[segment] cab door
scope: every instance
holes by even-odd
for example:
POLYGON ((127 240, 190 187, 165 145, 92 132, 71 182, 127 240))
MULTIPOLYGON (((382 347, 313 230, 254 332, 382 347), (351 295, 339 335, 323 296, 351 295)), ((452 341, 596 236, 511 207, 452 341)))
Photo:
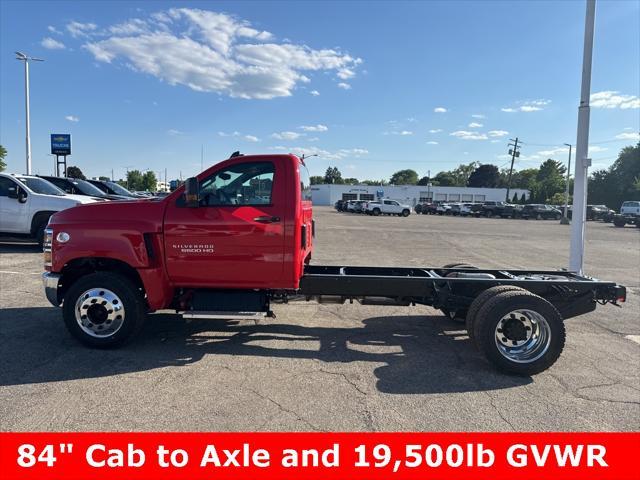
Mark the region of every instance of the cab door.
POLYGON ((24 195, 26 194, 17 183, 9 178, 5 177, 0 177, 0 231, 10 233, 28 233, 30 230, 30 222, 28 221, 29 205, 30 198, 26 196, 22 202, 16 197, 22 190, 24 195))
POLYGON ((225 162, 212 172, 199 178, 200 192, 199 208, 187 207, 182 195, 166 208, 164 231, 166 263, 169 277, 176 285, 212 288, 276 288, 283 277, 284 263, 286 203, 285 199, 286 173, 282 160, 277 158, 258 160, 254 159, 243 160, 238 158, 225 162))

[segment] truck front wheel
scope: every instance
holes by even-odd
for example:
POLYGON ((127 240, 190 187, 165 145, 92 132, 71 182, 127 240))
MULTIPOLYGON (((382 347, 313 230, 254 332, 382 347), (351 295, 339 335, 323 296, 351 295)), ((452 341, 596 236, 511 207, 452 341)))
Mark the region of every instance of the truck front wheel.
POLYGON ((490 362, 500 370, 509 373, 521 375, 531 375, 539 373, 552 366, 559 357, 564 347, 566 334, 562 317, 555 307, 545 299, 527 291, 507 291, 494 296, 485 303, 477 313, 473 325, 475 341, 480 350, 490 362))
POLYGON ((372 212, 373 215, 375 216, 379 216, 381 212, 380 209, 376 208, 374 208, 372 212))
POLYGON ((64 298, 63 307, 63 317, 66 327, 73 336, 87 346, 98 348, 107 348, 120 346, 125 343, 138 333, 142 327, 146 312, 144 299, 139 289, 127 278, 121 275, 109 272, 97 272, 83 277, 70 287, 64 298))

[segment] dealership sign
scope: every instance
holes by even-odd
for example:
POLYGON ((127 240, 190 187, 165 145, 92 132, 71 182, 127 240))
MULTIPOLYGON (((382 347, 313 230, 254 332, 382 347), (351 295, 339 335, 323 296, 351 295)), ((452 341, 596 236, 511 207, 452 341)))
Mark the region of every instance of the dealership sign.
POLYGON ((51 154, 58 155, 71 155, 71 134, 51 134, 51 154))

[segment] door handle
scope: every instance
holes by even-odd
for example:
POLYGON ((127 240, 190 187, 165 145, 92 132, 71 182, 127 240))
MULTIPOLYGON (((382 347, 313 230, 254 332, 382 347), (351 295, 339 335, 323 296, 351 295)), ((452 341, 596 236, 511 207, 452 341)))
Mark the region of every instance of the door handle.
POLYGON ((260 217, 255 217, 254 220, 255 221, 259 223, 275 223, 280 222, 280 217, 274 216, 258 216, 260 217))

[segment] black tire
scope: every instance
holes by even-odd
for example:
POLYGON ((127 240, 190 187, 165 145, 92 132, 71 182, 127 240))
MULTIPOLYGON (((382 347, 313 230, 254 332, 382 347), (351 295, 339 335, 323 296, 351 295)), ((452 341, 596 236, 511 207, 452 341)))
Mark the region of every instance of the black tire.
POLYGON ((509 291, 526 291, 522 288, 510 285, 500 285, 498 286, 490 287, 479 294, 470 305, 466 315, 465 322, 466 329, 469 337, 474 342, 474 334, 473 327, 476 315, 479 310, 488 300, 501 293, 509 291))
MULTIPOLYGON (((479 349, 487 359, 491 363, 498 369, 506 373, 529 376, 539 373, 551 367, 560 356, 564 347, 566 335, 563 319, 557 309, 545 299, 527 291, 508 291, 497 294, 482 305, 476 315, 473 323, 474 339, 479 349), (531 327, 527 327, 530 332, 534 326, 539 334, 537 345, 531 347, 526 353, 533 358, 520 358, 516 361, 514 352, 509 354, 512 358, 503 353, 499 345, 499 338, 496 334, 503 335, 499 329, 501 321, 506 318, 507 322, 514 321, 522 328, 520 322, 525 320, 524 316, 519 318, 514 315, 506 316, 519 310, 527 310, 539 316, 544 322, 530 322, 531 327)), ((503 340, 511 341, 508 332, 503 340)))
POLYGON ((410 211, 408 209, 404 209, 402 212, 402 216, 404 217, 408 217, 410 215, 410 211))
POLYGON ((146 314, 146 306, 142 293, 129 279, 119 274, 108 272, 98 272, 84 276, 69 288, 65 295, 63 305, 63 317, 65 325, 71 334, 82 343, 90 347, 99 348, 112 348, 120 346, 132 339, 142 328, 146 314), (82 295, 92 289, 104 289, 113 292, 117 297, 124 309, 124 317, 118 330, 111 335, 102 337, 93 336, 83 330, 76 319, 76 304, 82 295))
POLYGON ((380 209, 376 208, 374 208, 372 212, 373 215, 375 216, 379 216, 381 212, 380 209))
POLYGON ((613 222, 613 223, 615 226, 616 227, 624 227, 626 224, 626 220, 622 218, 618 218, 614 217, 613 222))
POLYGON ((556 221, 559 221, 561 218, 561 214, 556 214, 554 218, 555 218, 556 221))
POLYGON ((44 232, 46 227, 48 223, 48 219, 43 222, 42 222, 36 227, 35 236, 37 242, 40 248, 42 248, 44 244, 44 232))

